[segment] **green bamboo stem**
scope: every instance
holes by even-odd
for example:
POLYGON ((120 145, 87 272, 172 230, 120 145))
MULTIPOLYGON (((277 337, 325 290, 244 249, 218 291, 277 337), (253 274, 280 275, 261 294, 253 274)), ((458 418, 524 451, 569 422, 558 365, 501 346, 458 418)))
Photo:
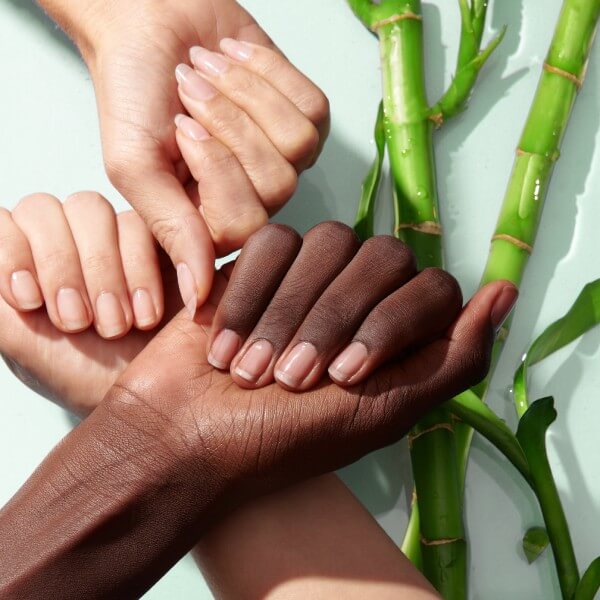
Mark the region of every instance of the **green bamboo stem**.
MULTIPOLYGON (((520 285, 526 265, 534 245, 538 226, 554 166, 560 154, 560 147, 578 91, 582 83, 600 13, 600 0, 564 0, 562 8, 533 102, 518 147, 512 172, 493 237, 487 263, 482 277, 481 286, 491 281, 504 279, 520 285)), ((464 480, 469 449, 472 437, 472 429, 461 424, 457 429, 457 448, 464 480)), ((495 345, 492 365, 496 365, 509 329, 506 325, 495 345)), ((485 391, 485 385, 477 389, 481 396, 485 391)))

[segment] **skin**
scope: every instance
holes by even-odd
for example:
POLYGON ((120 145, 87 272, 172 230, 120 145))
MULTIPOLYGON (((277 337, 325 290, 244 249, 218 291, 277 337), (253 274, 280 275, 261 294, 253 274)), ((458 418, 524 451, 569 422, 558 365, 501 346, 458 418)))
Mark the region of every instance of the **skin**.
POLYGON ((202 304, 211 288, 215 250, 219 254, 241 246, 250 234, 266 223, 266 216, 284 205, 294 191, 298 174, 315 160, 329 131, 329 106, 324 94, 285 59, 253 18, 233 0, 110 0, 43 0, 39 2, 75 41, 90 71, 97 97, 105 166, 112 183, 134 207, 176 266, 185 264, 194 280, 192 288, 181 286, 184 304, 202 304), (190 48, 197 46, 216 52, 229 68, 219 75, 202 73, 198 67, 187 72, 208 82, 217 92, 211 100, 195 101, 175 79, 176 65, 189 62, 190 48), (188 111, 209 136, 206 140, 191 139, 173 123, 175 115, 188 111), (247 59, 225 58, 221 52, 222 41, 228 38, 249 42, 247 59), (202 151, 200 159, 189 161, 190 148, 195 145, 202 151), (229 185, 214 186, 213 181, 224 181, 223 175, 234 178, 229 185), (256 94, 262 102, 250 102, 256 94), (230 201, 235 190, 236 204, 230 201), (191 179, 190 170, 199 186, 191 179))
MULTIPOLYGON (((245 501, 297 481, 343 466, 369 451, 397 440, 428 409, 482 378, 487 370, 494 331, 515 300, 514 288, 506 282, 496 282, 479 291, 449 328, 433 340, 420 338, 415 348, 383 367, 361 384, 346 389, 326 381, 309 391, 293 394, 273 383, 259 390, 244 390, 233 385, 228 374, 215 372, 207 361, 208 332, 227 281, 219 275, 209 302, 192 321, 178 314, 128 366, 90 417, 63 440, 0 514, 0 537, 13 551, 0 566, 1 593, 6 597, 138 597, 203 536, 214 522, 245 501)), ((281 251, 282 236, 293 239, 295 232, 271 225, 257 233, 243 252, 256 263, 281 251)), ((39 364, 25 356, 12 359, 36 381, 44 383, 39 364)), ((259 283, 253 297, 240 299, 240 303, 264 302, 268 295, 259 283)), ((308 283, 319 269, 313 268, 305 274, 308 283)))

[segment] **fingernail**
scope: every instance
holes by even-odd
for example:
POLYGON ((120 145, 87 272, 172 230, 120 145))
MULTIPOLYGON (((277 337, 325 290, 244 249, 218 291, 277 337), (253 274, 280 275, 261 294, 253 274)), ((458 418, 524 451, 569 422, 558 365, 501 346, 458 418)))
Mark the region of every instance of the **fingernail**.
POLYGON ((190 58, 194 65, 201 71, 210 76, 219 75, 225 71, 229 65, 229 64, 223 57, 204 48, 197 46, 190 49, 190 58))
POLYGON ((332 379, 339 382, 348 383, 360 370, 363 366, 367 358, 368 354, 366 346, 360 342, 352 342, 335 360, 330 367, 328 371, 332 379))
POLYGON ((221 50, 229 57, 242 61, 246 61, 250 59, 252 52, 252 46, 249 44, 235 40, 231 38, 223 38, 220 43, 221 50))
POLYGON ((192 320, 195 316, 197 308, 197 287, 191 271, 185 263, 180 263, 177 267, 177 276, 180 293, 186 307, 192 320))
POLYGON ((193 119, 183 114, 177 114, 174 120, 176 127, 187 137, 195 141, 203 141, 211 137, 209 132, 201 125, 193 119))
POLYGON ((146 289, 140 288, 133 293, 132 300, 132 304, 136 325, 138 328, 148 327, 156 323, 157 316, 157 312, 149 292, 146 289))
POLYGON ((270 342, 264 340, 260 340, 253 343, 244 354, 235 369, 235 373, 247 381, 253 383, 257 381, 264 373, 271 361, 273 356, 273 348, 270 342))
POLYGON ((490 316, 492 324, 496 331, 499 331, 515 304, 518 297, 518 290, 513 286, 506 286, 499 295, 494 304, 490 316))
POLYGON ((288 386, 295 388, 300 386, 315 366, 317 358, 317 350, 311 343, 301 342, 294 347, 290 352, 275 374, 276 378, 288 386))
POLYGON ((123 334, 126 328, 126 320, 121 303, 114 293, 110 292, 103 292, 98 297, 96 301, 96 309, 98 322, 97 326, 102 336, 106 338, 110 338, 123 334))
POLYGON ((233 330, 223 329, 217 336, 213 342, 207 358, 208 362, 215 368, 223 370, 228 369, 231 361, 240 348, 241 342, 241 338, 233 330))
POLYGON ((72 288, 61 288, 57 294, 57 307, 60 319, 65 328, 70 331, 76 331, 84 329, 88 326, 89 322, 86 307, 80 292, 72 288))
POLYGON ((218 92, 211 84, 201 77, 190 67, 184 64, 179 64, 176 69, 176 76, 177 80, 181 86, 183 92, 192 99, 203 101, 208 100, 218 92))
POLYGON ((23 270, 12 273, 11 278, 11 288, 13 296, 20 309, 25 310, 33 310, 42 306, 43 300, 40 290, 31 272, 27 270, 23 270))

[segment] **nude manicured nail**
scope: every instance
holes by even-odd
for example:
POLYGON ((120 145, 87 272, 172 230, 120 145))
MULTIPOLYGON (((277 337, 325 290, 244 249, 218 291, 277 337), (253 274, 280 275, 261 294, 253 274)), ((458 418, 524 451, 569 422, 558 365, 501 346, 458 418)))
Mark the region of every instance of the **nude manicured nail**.
POLYGON ((193 119, 183 114, 178 114, 174 119, 176 127, 187 137, 195 141, 203 141, 208 139, 211 137, 209 132, 201 125, 193 119))
POLYGON ((253 383, 257 381, 264 373, 271 361, 273 356, 273 348, 270 342, 264 340, 260 340, 253 343, 244 354, 235 369, 236 374, 247 381, 253 383))
POLYGON ((213 342, 207 358, 208 362, 214 367, 221 370, 227 370, 231 362, 241 345, 241 338, 233 331, 224 328, 217 336, 213 342))
POLYGON ((102 336, 106 338, 111 338, 123 334, 127 326, 123 308, 117 296, 111 292, 102 292, 96 300, 97 326, 102 336))
POLYGON ((493 306, 490 317, 494 328, 498 332, 514 306, 518 297, 518 290, 513 286, 507 286, 500 293, 493 306))
POLYGON ((301 342, 292 349, 275 373, 275 377, 289 387, 296 388, 300 386, 315 366, 318 354, 316 349, 311 343, 301 342))
POLYGON ((223 73, 228 68, 229 64, 223 57, 204 48, 197 46, 190 49, 190 58, 194 65, 201 71, 210 76, 219 75, 223 73))
POLYGON ((328 371, 332 379, 341 383, 349 383, 352 379, 362 368, 367 358, 368 354, 367 348, 360 342, 352 342, 333 362, 328 371))
POLYGON ((43 300, 40 290, 31 272, 27 270, 22 270, 12 273, 11 278, 11 288, 14 299, 21 310, 33 310, 42 306, 43 300))
POLYGON ((228 56, 237 60, 246 61, 250 59, 252 51, 252 45, 229 38, 224 38, 220 43, 221 50, 228 56))
POLYGON ((217 91, 213 86, 199 75, 190 67, 184 64, 179 64, 176 69, 176 77, 184 94, 195 100, 204 101, 208 100, 216 95, 217 91))
POLYGON ((180 293, 186 307, 192 320, 195 316, 197 308, 197 287, 191 271, 185 263, 180 263, 177 267, 177 276, 180 293))
POLYGON ((132 294, 132 304, 136 325, 141 328, 148 327, 156 323, 157 313, 152 299, 147 289, 139 288, 132 294))
POLYGON ((89 324, 88 313, 81 293, 75 289, 71 288, 61 288, 57 294, 57 307, 60 319, 64 327, 70 331, 78 331, 86 328, 89 324))

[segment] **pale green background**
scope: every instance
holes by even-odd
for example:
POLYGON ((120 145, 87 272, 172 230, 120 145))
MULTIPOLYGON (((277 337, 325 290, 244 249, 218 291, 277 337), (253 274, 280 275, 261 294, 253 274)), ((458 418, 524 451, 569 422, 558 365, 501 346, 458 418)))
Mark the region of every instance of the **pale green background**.
MULTIPOLYGON (((0 97, 0 202, 10 208, 24 194, 43 190, 61 197, 80 189, 98 189, 123 209, 125 205, 103 174, 93 91, 86 69, 68 42, 25 0, 3 0, 0 4, 0 64, 3 82, 0 97)), ((521 129, 529 106, 560 4, 559 0, 497 0, 492 4, 489 34, 507 23, 509 32, 481 80, 468 112, 444 128, 435 138, 448 262, 468 296, 477 284, 521 129)), ((337 218, 351 224, 360 183, 373 151, 371 128, 380 93, 377 43, 352 16, 342 0, 246 0, 246 5, 294 62, 320 85, 332 100, 333 130, 320 164, 303 177, 298 194, 278 218, 302 230, 325 218, 337 218)), ((511 374, 529 339, 562 313, 584 283, 599 276, 597 225, 600 221, 598 152, 600 97, 600 49, 596 47, 553 180, 537 246, 522 288, 521 300, 503 362, 493 382, 490 405, 513 426, 515 413, 506 396, 511 374)), ((528 567, 519 548, 522 531, 541 522, 539 512, 517 474, 484 442, 476 439, 468 475, 466 509, 471 555, 471 597, 479 599, 559 598, 550 552, 528 567)), ((581 566, 600 553, 600 478, 599 329, 533 372, 534 395, 555 394, 560 416, 550 435, 551 458, 572 530, 581 566)), ((8 499, 48 451, 68 430, 71 422, 63 412, 29 392, 1 366, 0 503, 8 499)), ((346 470, 343 475, 396 541, 401 538, 410 490, 408 460, 404 443, 375 454, 346 470)), ((454 1, 425 4, 429 96, 438 96, 452 71, 458 34, 458 7, 454 1)), ((146 596, 152 599, 211 598, 191 560, 185 559, 146 596)), ((389 231, 388 193, 381 195, 380 231, 389 231)))

